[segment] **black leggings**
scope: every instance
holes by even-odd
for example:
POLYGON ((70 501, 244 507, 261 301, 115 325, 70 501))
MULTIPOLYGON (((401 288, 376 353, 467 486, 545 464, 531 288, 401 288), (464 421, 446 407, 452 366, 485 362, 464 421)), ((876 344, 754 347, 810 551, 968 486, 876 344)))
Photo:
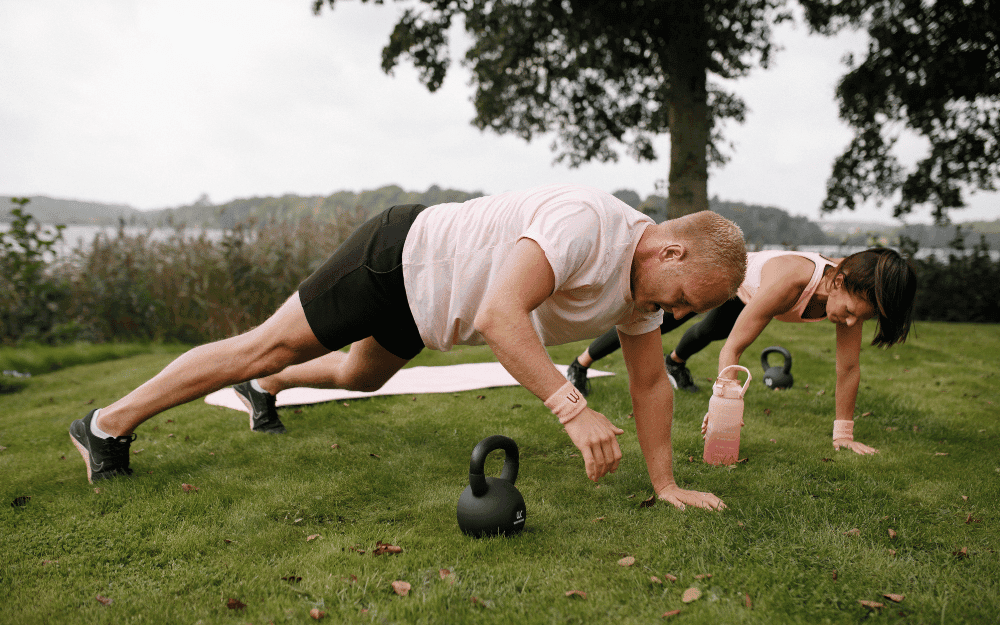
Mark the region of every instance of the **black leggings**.
MULTIPOLYGON (((681 360, 686 360, 703 349, 711 342, 727 338, 741 312, 745 306, 739 298, 733 298, 719 307, 708 312, 704 319, 687 330, 682 337, 675 351, 681 360)), ((593 341, 587 350, 591 358, 596 361, 612 353, 620 348, 620 342, 616 328, 610 330, 593 341)), ((661 335, 672 331, 693 317, 696 313, 690 313, 678 321, 666 313, 660 327, 661 335)))
POLYGON ((709 311, 701 321, 694 325, 685 332, 674 351, 679 359, 685 361, 706 347, 713 341, 727 339, 745 305, 739 298, 733 298, 716 308, 709 311))
MULTIPOLYGON (((593 341, 587 349, 591 358, 596 361, 612 353, 620 348, 620 340, 616 328, 612 327, 611 329, 593 341)), ((695 313, 690 313, 679 320, 674 319, 671 315, 664 313, 664 318, 660 327, 661 335, 669 332, 678 327, 697 314, 695 313)))

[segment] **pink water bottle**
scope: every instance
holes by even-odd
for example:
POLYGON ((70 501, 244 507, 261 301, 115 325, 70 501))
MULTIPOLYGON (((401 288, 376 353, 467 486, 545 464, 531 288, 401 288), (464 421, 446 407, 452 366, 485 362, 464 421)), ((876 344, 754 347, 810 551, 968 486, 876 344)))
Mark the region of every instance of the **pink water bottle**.
POLYGON ((744 395, 752 377, 748 369, 738 365, 729 365, 719 375, 734 367, 747 373, 747 379, 742 388, 737 380, 718 378, 713 385, 713 392, 703 428, 703 436, 705 443, 703 460, 707 463, 714 465, 729 465, 738 461, 740 430, 743 424, 744 395))

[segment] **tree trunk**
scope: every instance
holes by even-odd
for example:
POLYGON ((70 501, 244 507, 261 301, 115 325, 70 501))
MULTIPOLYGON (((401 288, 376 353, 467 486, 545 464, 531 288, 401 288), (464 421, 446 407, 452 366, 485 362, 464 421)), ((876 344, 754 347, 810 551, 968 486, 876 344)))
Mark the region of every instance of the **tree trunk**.
POLYGON ((710 132, 710 125, 707 98, 707 32, 704 0, 674 0, 667 25, 666 64, 670 87, 668 99, 671 148, 668 190, 668 217, 673 218, 708 209, 707 173, 707 151, 710 132))

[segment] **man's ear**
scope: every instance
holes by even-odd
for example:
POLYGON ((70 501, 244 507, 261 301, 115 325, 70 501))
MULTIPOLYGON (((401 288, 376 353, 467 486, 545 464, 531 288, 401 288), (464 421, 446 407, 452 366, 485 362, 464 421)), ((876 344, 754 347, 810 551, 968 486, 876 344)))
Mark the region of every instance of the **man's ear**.
POLYGON ((832 285, 834 289, 840 289, 843 285, 845 278, 845 274, 839 273, 834 277, 832 285))
POLYGON ((677 261, 682 260, 686 257, 687 253, 686 247, 681 243, 672 243, 665 245, 660 249, 659 258, 661 261, 672 260, 677 261))

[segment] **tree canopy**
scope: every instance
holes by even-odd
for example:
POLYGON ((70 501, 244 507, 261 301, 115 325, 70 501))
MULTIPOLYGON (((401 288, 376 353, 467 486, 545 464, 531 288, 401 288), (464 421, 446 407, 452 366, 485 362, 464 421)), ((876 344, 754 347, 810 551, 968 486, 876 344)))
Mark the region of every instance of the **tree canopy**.
POLYGON ((837 87, 840 115, 854 131, 853 139, 834 164, 822 210, 853 209, 861 202, 893 200, 895 217, 910 213, 918 205, 931 205, 936 220, 945 221, 949 210, 964 206, 963 194, 975 190, 995 191, 1000 172, 1000 48, 998 22, 999 7, 991 0, 844 0, 833 3, 822 0, 801 0, 811 27, 826 35, 847 27, 866 29, 871 39, 862 61, 848 58, 849 70, 837 87), (928 153, 910 169, 900 163, 892 148, 905 130, 927 139, 928 153))
MULTIPOLYGON (((459 19, 473 42, 462 62, 471 70, 476 114, 471 123, 481 128, 530 140, 541 134, 555 133, 556 160, 575 166, 588 161, 616 161, 621 151, 640 161, 657 160, 653 137, 670 132, 671 148, 668 187, 672 215, 707 209, 707 167, 727 160, 721 121, 744 119, 746 104, 737 96, 708 81, 709 74, 723 78, 741 77, 758 64, 766 67, 772 52, 771 25, 790 16, 784 10, 785 0, 579 0, 523 0, 515 3, 492 0, 409 0, 383 51, 382 68, 388 73, 404 58, 418 69, 421 80, 432 92, 441 86, 450 63, 449 28, 459 19)), ((316 13, 337 0, 312 0, 316 13)))

